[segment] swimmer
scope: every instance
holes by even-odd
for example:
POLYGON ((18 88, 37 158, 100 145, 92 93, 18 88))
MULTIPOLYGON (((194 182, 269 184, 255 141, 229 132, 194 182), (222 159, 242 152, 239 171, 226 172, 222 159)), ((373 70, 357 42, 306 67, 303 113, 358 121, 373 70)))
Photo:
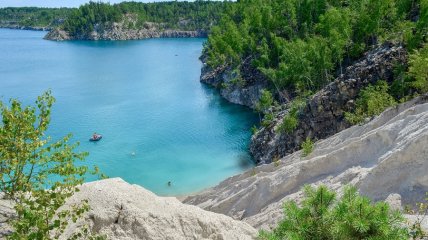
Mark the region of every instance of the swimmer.
POLYGON ((167 185, 170 187, 172 184, 172 182, 170 181, 168 181, 167 185))

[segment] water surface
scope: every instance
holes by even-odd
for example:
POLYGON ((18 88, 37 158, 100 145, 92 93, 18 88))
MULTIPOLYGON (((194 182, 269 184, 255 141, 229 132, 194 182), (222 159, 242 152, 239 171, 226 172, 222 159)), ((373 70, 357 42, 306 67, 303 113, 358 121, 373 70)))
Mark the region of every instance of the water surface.
POLYGON ((57 139, 71 132, 74 136, 72 141, 81 141, 79 151, 88 151, 87 165, 99 165, 101 171, 111 177, 120 177, 131 183, 139 184, 160 195, 174 195, 191 193, 213 185, 226 178, 252 166, 248 150, 250 128, 256 121, 255 115, 248 109, 225 102, 215 90, 202 85, 199 81, 201 64, 198 59, 205 39, 155 39, 138 41, 98 42, 84 41, 56 42, 43 40, 43 32, 0 29, 0 95, 2 101, 6 101, 11 97, 16 97, 27 104, 32 104, 38 95, 50 88, 57 100, 53 108, 52 121, 48 134, 57 139), (103 139, 96 144, 87 140, 94 131, 103 134, 103 139), (168 181, 172 181, 172 187, 167 186, 168 181))

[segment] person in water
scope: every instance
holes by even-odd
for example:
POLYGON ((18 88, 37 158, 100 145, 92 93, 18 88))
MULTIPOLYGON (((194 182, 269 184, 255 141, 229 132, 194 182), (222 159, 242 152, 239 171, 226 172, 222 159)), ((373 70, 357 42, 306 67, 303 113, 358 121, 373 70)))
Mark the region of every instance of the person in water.
POLYGON ((170 187, 172 185, 171 181, 168 181, 167 185, 170 187))

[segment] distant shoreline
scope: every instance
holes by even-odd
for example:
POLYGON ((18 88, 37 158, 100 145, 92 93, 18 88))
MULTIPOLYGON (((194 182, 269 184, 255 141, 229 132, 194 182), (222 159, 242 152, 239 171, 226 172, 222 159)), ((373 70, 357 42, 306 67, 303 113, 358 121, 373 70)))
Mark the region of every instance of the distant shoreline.
POLYGON ((52 28, 50 27, 41 27, 23 26, 12 25, 10 26, 0 25, 1 30, 2 29, 6 29, 23 30, 41 31, 45 31, 47 32, 52 30, 52 28))

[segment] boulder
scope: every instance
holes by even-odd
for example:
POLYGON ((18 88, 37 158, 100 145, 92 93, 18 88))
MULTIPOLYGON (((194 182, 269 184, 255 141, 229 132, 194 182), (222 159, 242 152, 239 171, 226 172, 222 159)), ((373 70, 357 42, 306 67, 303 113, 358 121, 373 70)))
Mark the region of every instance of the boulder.
POLYGON ((160 239, 164 240, 171 239, 209 239, 226 240, 235 239, 239 240, 252 239, 257 235, 257 231, 246 223, 234 220, 227 216, 206 211, 198 207, 184 204, 179 201, 174 197, 160 197, 138 185, 132 185, 119 178, 113 178, 84 184, 80 187, 80 191, 68 200, 68 205, 77 203, 84 199, 88 199, 91 209, 84 218, 73 224, 69 225, 63 237, 64 240, 86 224, 94 232, 107 235, 108 239, 160 239))

